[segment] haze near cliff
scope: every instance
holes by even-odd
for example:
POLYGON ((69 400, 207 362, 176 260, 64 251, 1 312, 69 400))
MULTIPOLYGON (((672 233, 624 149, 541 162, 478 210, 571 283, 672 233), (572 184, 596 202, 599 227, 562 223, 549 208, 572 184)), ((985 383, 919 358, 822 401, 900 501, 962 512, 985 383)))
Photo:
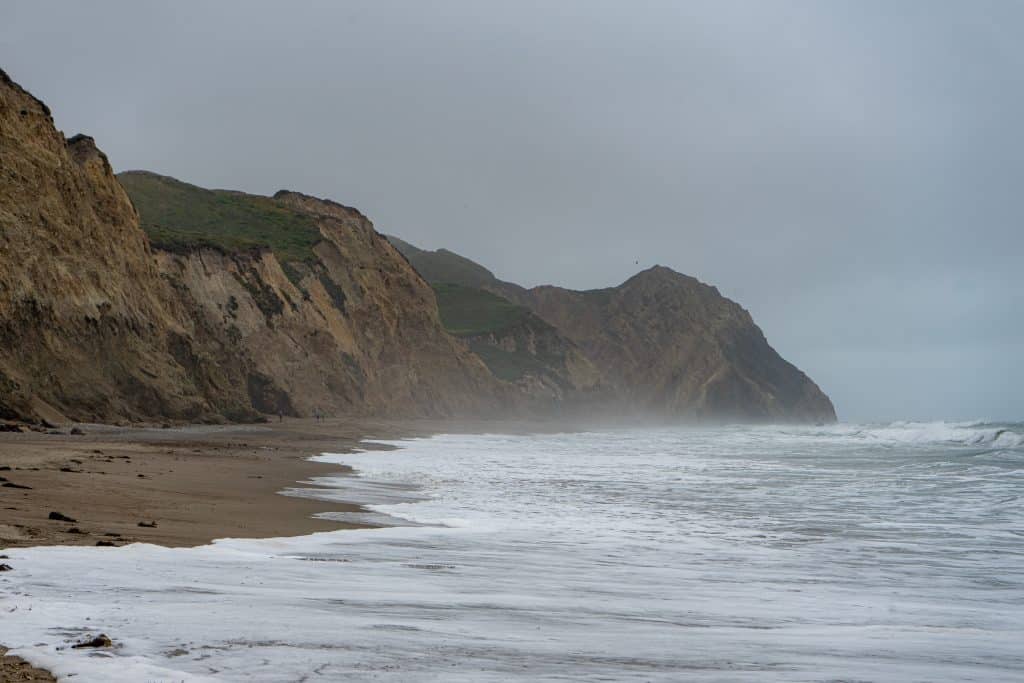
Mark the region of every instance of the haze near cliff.
POLYGON ((1013 3, 732 3, 346 3, 342 5, 183 2, 162 7, 129 3, 10 2, 0 23, 0 62, 54 109, 60 127, 94 135, 116 169, 147 168, 197 182, 267 194, 286 186, 340 199, 373 215, 378 227, 427 247, 448 246, 492 267, 500 277, 531 285, 547 282, 575 288, 610 286, 656 261, 715 284, 750 309, 778 350, 826 386, 844 418, 1014 416, 1024 413, 1024 367, 1018 361, 1024 303, 1022 210, 1018 198, 1024 147, 1019 129, 1021 45, 1016 35, 1024 10, 1013 3))

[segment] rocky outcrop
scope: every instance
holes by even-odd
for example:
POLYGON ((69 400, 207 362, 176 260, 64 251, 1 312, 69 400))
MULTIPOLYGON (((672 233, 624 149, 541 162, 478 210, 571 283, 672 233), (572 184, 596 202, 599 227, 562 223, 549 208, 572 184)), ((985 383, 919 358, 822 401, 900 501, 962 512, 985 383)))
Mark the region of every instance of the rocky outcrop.
POLYGON ((810 378, 774 351, 747 311, 708 285, 659 265, 640 273, 616 287, 579 292, 549 285, 529 289, 497 279, 482 266, 468 267, 462 258, 445 251, 426 251, 392 238, 415 267, 440 281, 478 287, 528 308, 581 350, 584 357, 598 370, 608 405, 618 412, 634 412, 674 419, 713 420, 832 422, 836 419, 833 404, 810 378))
POLYGON ((615 288, 578 292, 548 286, 531 289, 521 301, 579 345, 631 407, 649 414, 685 416, 701 420, 758 420, 835 421, 835 411, 828 397, 801 371, 781 357, 769 344, 746 310, 720 294, 717 289, 665 267, 657 266, 639 273, 615 288))

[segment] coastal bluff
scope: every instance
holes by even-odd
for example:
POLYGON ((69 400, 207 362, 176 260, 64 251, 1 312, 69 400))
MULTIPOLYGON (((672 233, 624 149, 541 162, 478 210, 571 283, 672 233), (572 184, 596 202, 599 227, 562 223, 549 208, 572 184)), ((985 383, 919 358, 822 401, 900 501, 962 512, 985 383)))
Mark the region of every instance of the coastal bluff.
POLYGON ((315 411, 364 415, 436 416, 501 412, 509 393, 475 355, 442 329, 432 289, 358 211, 289 191, 255 201, 290 233, 303 231, 302 251, 277 251, 259 238, 226 245, 210 239, 167 241, 154 247, 140 225, 139 214, 105 156, 88 136, 67 138, 55 128, 49 108, 0 71, 0 418, 55 422, 67 420, 105 422, 163 419, 212 422, 253 420, 263 414, 312 415, 315 411))
POLYGON ((580 292, 557 287, 526 288, 498 280, 485 268, 450 251, 428 252, 380 234, 358 209, 286 189, 270 197, 201 187, 148 171, 115 172, 91 137, 58 132, 48 107, 0 71, 0 419, 40 422, 240 422, 280 415, 305 417, 317 414, 401 417, 491 417, 645 415, 673 421, 835 421, 833 405, 812 380, 773 351, 747 312, 710 286, 661 266, 647 270, 616 287, 580 292))
POLYGON ((607 406, 615 406, 620 414, 634 413, 668 420, 725 421, 835 422, 836 414, 831 400, 807 375, 776 353, 744 307, 721 295, 716 288, 660 265, 640 272, 616 287, 579 291, 553 286, 528 288, 496 278, 487 268, 449 250, 425 251, 395 237, 389 238, 437 288, 456 286, 483 291, 528 310, 551 327, 552 333, 561 336, 593 371, 585 375, 588 386, 604 393, 607 406))

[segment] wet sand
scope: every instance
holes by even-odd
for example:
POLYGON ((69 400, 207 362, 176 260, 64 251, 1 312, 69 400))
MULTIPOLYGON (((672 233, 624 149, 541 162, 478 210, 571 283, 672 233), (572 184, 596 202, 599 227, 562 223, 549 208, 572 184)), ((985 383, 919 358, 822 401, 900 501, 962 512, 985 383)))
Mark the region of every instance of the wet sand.
MULTIPOLYGON (((314 477, 340 472, 342 466, 310 462, 308 457, 322 452, 347 452, 365 439, 391 439, 444 432, 545 431, 556 427, 549 423, 410 421, 332 418, 318 422, 311 419, 294 419, 260 425, 187 426, 174 428, 77 425, 82 434, 72 434, 70 425, 53 432, 0 432, 0 565, 14 564, 5 578, 16 578, 17 565, 4 560, 4 548, 45 545, 120 545, 139 542, 171 546, 196 546, 224 537, 260 538, 297 535, 358 526, 313 518, 319 512, 362 510, 356 505, 284 496, 278 492, 314 477), (52 512, 71 520, 52 519, 52 512)), ((53 677, 15 657, 3 656, 6 650, 0 646, 0 681, 53 681, 53 677)))
POLYGON ((0 681, 6 682, 52 682, 56 680, 49 672, 32 666, 20 658, 6 655, 7 649, 0 646, 0 681))
POLYGON ((194 546, 222 537, 275 537, 352 527, 346 524, 312 518, 317 512, 358 510, 358 506, 283 496, 277 493, 301 481, 341 470, 340 466, 309 462, 307 457, 324 451, 345 452, 365 438, 388 438, 429 432, 428 425, 333 419, 324 421, 294 420, 264 425, 199 426, 165 429, 80 425, 83 435, 36 433, 2 433, 0 442, 0 548, 40 545, 87 545, 141 542, 172 546, 194 546), (52 512, 75 521, 51 519, 52 512))
POLYGON ((312 478, 345 470, 342 466, 310 462, 308 457, 325 452, 345 452, 356 447, 373 448, 362 440, 393 439, 443 433, 530 433, 580 429, 582 425, 556 421, 445 420, 388 420, 363 418, 287 419, 282 422, 241 425, 194 425, 170 428, 97 425, 63 426, 54 433, 32 431, 21 433, 0 431, 0 549, 42 545, 87 545, 141 542, 172 546, 196 546, 220 537, 261 538, 298 535, 359 526, 313 518, 317 512, 360 512, 360 506, 279 495, 280 491, 312 478), (72 520, 51 519, 51 512, 72 520))
MULTIPOLYGON (((68 426, 57 433, 0 433, 0 565, 12 565, 3 557, 5 548, 41 545, 88 545, 141 542, 172 546, 197 546, 222 537, 268 537, 296 535, 355 526, 311 517, 318 512, 359 510, 359 506, 282 496, 278 492, 312 477, 338 472, 340 466, 309 462, 307 457, 324 451, 343 452, 356 446, 362 438, 388 438, 429 433, 429 426, 360 420, 329 419, 324 421, 292 420, 262 425, 194 426, 166 429, 78 425, 83 434, 71 434, 68 426), (52 512, 75 521, 51 519, 52 512)), ((0 646, 0 681, 55 681, 50 674, 10 655, 0 646)), ((5 577, 16 578, 17 567, 14 563, 5 577)))

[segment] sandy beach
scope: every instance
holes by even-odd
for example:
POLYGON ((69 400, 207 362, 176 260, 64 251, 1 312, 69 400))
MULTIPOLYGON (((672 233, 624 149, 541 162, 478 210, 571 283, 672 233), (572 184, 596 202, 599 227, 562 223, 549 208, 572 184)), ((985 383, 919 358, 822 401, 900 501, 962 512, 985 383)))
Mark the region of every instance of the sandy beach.
POLYGON ((277 495, 286 486, 339 469, 307 460, 308 456, 327 450, 346 451, 368 436, 396 436, 401 431, 393 424, 336 420, 326 421, 292 420, 265 425, 199 426, 176 428, 121 428, 97 425, 82 425, 78 436, 63 428, 59 433, 4 433, 0 439, 0 548, 36 545, 88 545, 142 542, 173 546, 199 545, 220 537, 267 537, 295 535, 340 528, 346 525, 312 518, 316 512, 358 509, 352 506, 277 495))
MULTIPOLYGON (((281 423, 165 428, 114 427, 103 425, 79 425, 73 435, 70 426, 48 432, 0 433, 0 557, 5 548, 44 545, 119 545, 138 542, 174 546, 195 546, 223 537, 276 537, 353 527, 349 524, 313 518, 315 512, 356 511, 358 506, 278 495, 281 490, 312 477, 338 471, 339 466, 310 462, 307 457, 324 451, 343 452, 354 447, 361 439, 405 436, 433 432, 427 423, 343 419, 311 420, 288 419, 281 423)), ((30 666, 0 647, 0 681, 54 681, 47 672, 30 666)))
MULTIPOLYGON (((3 549, 45 545, 119 546, 131 543, 149 543, 174 547, 203 545, 217 538, 269 538, 356 527, 352 524, 314 518, 315 513, 361 511, 357 505, 280 495, 281 491, 300 482, 309 489, 311 478, 338 472, 342 466, 311 462, 308 457, 324 452, 345 452, 370 439, 390 439, 446 432, 531 432, 563 429, 568 425, 549 422, 409 420, 379 420, 363 418, 330 418, 322 420, 294 419, 260 424, 124 427, 105 425, 68 425, 44 431, 0 432, 0 564, 7 564, 3 549)), ((53 677, 0 649, 0 681, 53 681, 53 677)))

